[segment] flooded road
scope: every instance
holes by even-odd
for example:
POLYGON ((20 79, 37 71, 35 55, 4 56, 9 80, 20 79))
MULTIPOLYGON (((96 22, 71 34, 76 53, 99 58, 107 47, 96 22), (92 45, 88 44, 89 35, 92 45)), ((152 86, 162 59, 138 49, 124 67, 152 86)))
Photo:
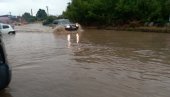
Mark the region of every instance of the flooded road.
POLYGON ((15 35, 4 35, 3 38, 8 56, 9 63, 12 65, 13 73, 12 81, 9 86, 6 90, 0 92, 0 97, 169 97, 170 93, 170 34, 162 33, 154 33, 132 32, 123 32, 100 30, 93 30, 85 29, 85 31, 78 34, 73 34, 63 35, 55 33, 50 32, 46 29, 45 31, 40 30, 28 31, 30 25, 29 24, 26 32, 22 26, 15 35))

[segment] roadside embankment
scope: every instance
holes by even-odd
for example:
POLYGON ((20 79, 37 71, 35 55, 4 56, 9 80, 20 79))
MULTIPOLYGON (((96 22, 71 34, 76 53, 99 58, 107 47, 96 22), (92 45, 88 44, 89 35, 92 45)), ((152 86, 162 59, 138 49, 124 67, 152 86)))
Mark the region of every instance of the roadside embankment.
POLYGON ((126 31, 134 31, 147 32, 155 32, 166 33, 170 33, 170 27, 139 27, 131 28, 133 27, 125 28, 121 27, 123 28, 120 27, 114 27, 112 28, 105 28, 108 30, 118 30, 123 31, 121 30, 126 31))
POLYGON ((125 31, 134 31, 147 32, 151 32, 166 33, 170 33, 170 27, 122 27, 124 26, 120 27, 97 27, 93 26, 87 27, 89 26, 84 26, 84 28, 93 29, 99 29, 110 30, 125 31))

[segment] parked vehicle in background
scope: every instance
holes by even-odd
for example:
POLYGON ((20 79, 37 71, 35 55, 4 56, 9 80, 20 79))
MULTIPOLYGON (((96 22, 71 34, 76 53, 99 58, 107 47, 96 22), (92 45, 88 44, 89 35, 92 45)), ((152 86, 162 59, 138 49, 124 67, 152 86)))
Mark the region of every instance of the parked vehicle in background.
POLYGON ((79 26, 77 23, 73 23, 71 22, 67 19, 56 19, 58 20, 54 20, 53 23, 54 26, 62 26, 66 29, 64 30, 70 31, 74 31, 78 30, 79 26))
POLYGON ((11 68, 8 64, 7 58, 6 57, 6 53, 4 47, 4 45, 1 39, 2 36, 0 36, 0 90, 1 90, 7 87, 11 80, 11 68))
POLYGON ((11 34, 15 34, 15 30, 14 29, 11 25, 7 24, 0 23, 0 30, 1 34, 6 34, 4 33, 11 34))

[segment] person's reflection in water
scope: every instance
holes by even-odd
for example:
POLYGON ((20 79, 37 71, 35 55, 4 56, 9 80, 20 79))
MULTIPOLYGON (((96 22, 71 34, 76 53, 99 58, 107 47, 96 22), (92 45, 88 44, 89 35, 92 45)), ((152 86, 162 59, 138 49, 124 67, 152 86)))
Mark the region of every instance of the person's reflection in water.
POLYGON ((7 90, 4 90, 0 91, 0 97, 12 97, 12 96, 7 90))

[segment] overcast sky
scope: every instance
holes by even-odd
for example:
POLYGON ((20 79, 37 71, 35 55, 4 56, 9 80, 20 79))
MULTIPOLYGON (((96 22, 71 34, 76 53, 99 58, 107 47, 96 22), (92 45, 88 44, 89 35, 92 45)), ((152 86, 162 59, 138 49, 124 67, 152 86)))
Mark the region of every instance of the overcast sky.
POLYGON ((53 15, 58 15, 62 14, 62 12, 66 9, 68 1, 69 2, 71 2, 71 0, 0 0, 0 15, 9 14, 10 11, 12 14, 13 15, 21 15, 25 12, 31 12, 31 8, 33 11, 33 15, 35 15, 39 8, 44 9, 46 10, 46 6, 50 7, 49 8, 49 13, 53 15))

